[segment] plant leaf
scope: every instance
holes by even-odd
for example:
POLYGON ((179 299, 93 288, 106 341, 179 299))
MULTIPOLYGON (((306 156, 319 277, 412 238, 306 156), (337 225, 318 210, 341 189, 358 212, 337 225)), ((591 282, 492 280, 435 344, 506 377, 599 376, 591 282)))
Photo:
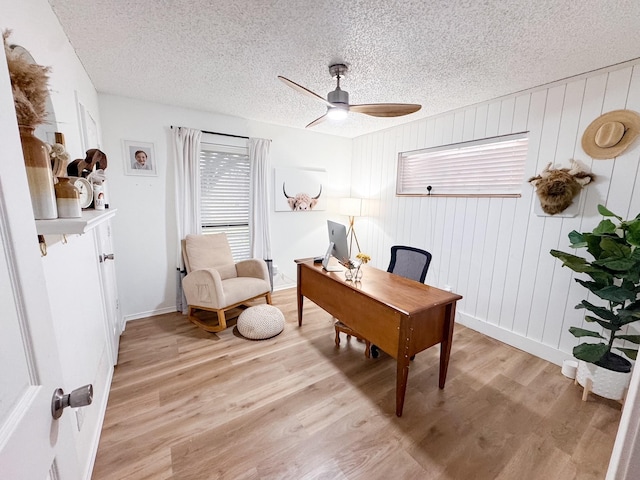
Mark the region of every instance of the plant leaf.
POLYGON ((600 258, 602 254, 602 250, 600 244, 601 237, 597 235, 590 233, 582 233, 583 237, 587 243, 587 251, 596 259, 600 258))
POLYGON ((598 272, 602 269, 592 267, 591 264, 581 257, 564 252, 556 250, 551 250, 550 253, 553 256, 559 259, 563 262, 563 266, 566 266, 572 270, 576 272, 582 273, 593 272, 598 272))
POLYGON ((603 343, 595 344, 583 343, 573 348, 573 353, 574 357, 589 363, 594 363, 598 361, 608 350, 608 346, 603 343))
POLYGON ((614 217, 621 221, 622 221, 622 218, 613 213, 609 210, 603 205, 599 204, 597 207, 597 209, 600 214, 601 215, 605 217, 614 217))
POLYGON ((599 317, 614 323, 616 323, 619 321, 619 317, 613 312, 603 307, 599 307, 592 304, 585 300, 583 300, 580 304, 576 305, 576 309, 584 308, 590 311, 595 314, 599 317))
POLYGON ((588 244, 584 236, 580 233, 574 230, 575 231, 570 232, 568 235, 571 245, 572 248, 580 248, 587 247, 588 244))
POLYGON ((628 358, 632 360, 636 360, 638 351, 637 349, 629 349, 625 348, 613 347, 624 353, 628 358))
POLYGON ((636 301, 619 310, 618 310, 617 314, 620 319, 620 325, 623 326, 640 320, 640 301, 636 301))
POLYGON ((608 321, 602 320, 596 317, 588 316, 588 315, 584 318, 589 322, 593 322, 597 323, 602 327, 607 330, 615 332, 620 330, 620 326, 618 326, 618 322, 614 323, 608 321))
POLYGON ((606 270, 602 269, 596 272, 594 267, 594 271, 586 272, 593 280, 602 285, 612 285, 615 277, 610 273, 606 270))
POLYGON ((605 219, 600 222, 598 226, 594 229, 592 233, 600 236, 608 234, 614 234, 617 228, 615 224, 609 219, 605 219))
POLYGON ((597 332, 580 328, 578 327, 570 327, 569 330, 571 334, 578 338, 585 337, 594 337, 602 339, 606 339, 605 338, 597 332))
POLYGON ((619 335, 615 337, 616 339, 625 340, 631 342, 635 344, 640 344, 640 335, 619 335))
POLYGON ((609 286, 609 284, 607 283, 602 283, 598 281, 587 281, 577 278, 576 277, 575 281, 592 292, 595 293, 609 286))
POLYGON ((624 243, 624 240, 618 237, 603 237, 600 242, 600 246, 602 250, 600 257, 593 262, 594 265, 603 266, 612 270, 623 271, 631 269, 636 264, 636 259, 632 256, 633 252, 629 246, 624 243))
POLYGON ((636 292, 630 291, 618 286, 612 285, 603 288, 599 290, 592 290, 594 294, 603 299, 615 303, 619 304, 623 304, 627 301, 635 300, 636 296, 636 292))
POLYGON ((630 244, 640 248, 640 222, 637 218, 628 223, 628 227, 626 239, 630 244))

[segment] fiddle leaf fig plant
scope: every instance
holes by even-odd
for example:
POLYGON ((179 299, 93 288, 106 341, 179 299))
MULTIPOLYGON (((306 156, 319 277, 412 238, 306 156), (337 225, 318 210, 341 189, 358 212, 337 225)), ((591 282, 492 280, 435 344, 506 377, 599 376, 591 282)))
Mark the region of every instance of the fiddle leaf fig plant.
POLYGON ((551 255, 561 260, 565 266, 578 273, 585 273, 590 279, 575 278, 577 282, 601 300, 603 305, 596 305, 584 299, 574 308, 588 310, 584 320, 601 327, 593 330, 576 327, 570 327, 569 331, 577 338, 589 337, 604 340, 598 343, 587 342, 577 345, 573 350, 573 354, 576 358, 611 370, 626 372, 630 371, 631 363, 623 357, 611 351, 613 347, 632 360, 636 360, 638 348, 622 348, 617 341, 626 341, 636 345, 640 344, 640 335, 631 335, 622 333, 626 326, 640 320, 640 302, 637 297, 640 292, 640 214, 631 220, 625 220, 610 211, 604 205, 598 205, 598 211, 604 218, 592 232, 580 233, 574 230, 569 234, 570 246, 575 249, 585 248, 594 259, 590 261, 580 256, 556 250, 551 250, 551 255))

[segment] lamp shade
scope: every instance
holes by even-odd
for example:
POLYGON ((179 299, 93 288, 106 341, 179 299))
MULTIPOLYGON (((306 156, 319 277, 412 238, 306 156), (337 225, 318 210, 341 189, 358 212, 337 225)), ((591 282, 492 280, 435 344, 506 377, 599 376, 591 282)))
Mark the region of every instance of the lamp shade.
POLYGON ((362 216, 362 203, 363 203, 361 198, 341 198, 339 208, 339 214, 352 217, 358 216, 362 216))

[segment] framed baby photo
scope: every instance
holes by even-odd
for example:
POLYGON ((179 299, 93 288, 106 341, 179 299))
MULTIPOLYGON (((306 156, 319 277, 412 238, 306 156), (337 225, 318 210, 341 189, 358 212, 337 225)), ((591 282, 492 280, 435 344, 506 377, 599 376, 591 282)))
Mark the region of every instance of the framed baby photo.
POLYGON ((146 142, 124 140, 123 143, 125 168, 123 172, 127 175, 148 176, 157 176, 157 161, 154 150, 154 144, 146 142))

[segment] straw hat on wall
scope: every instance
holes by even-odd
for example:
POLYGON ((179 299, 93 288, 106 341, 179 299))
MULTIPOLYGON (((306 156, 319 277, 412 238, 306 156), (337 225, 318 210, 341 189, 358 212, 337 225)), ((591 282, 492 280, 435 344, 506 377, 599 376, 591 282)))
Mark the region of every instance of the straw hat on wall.
POLYGON ((636 139, 640 132, 640 115, 633 111, 629 110, 615 110, 602 115, 593 121, 586 129, 582 138, 582 148, 588 155, 595 159, 610 159, 618 156, 636 139))

